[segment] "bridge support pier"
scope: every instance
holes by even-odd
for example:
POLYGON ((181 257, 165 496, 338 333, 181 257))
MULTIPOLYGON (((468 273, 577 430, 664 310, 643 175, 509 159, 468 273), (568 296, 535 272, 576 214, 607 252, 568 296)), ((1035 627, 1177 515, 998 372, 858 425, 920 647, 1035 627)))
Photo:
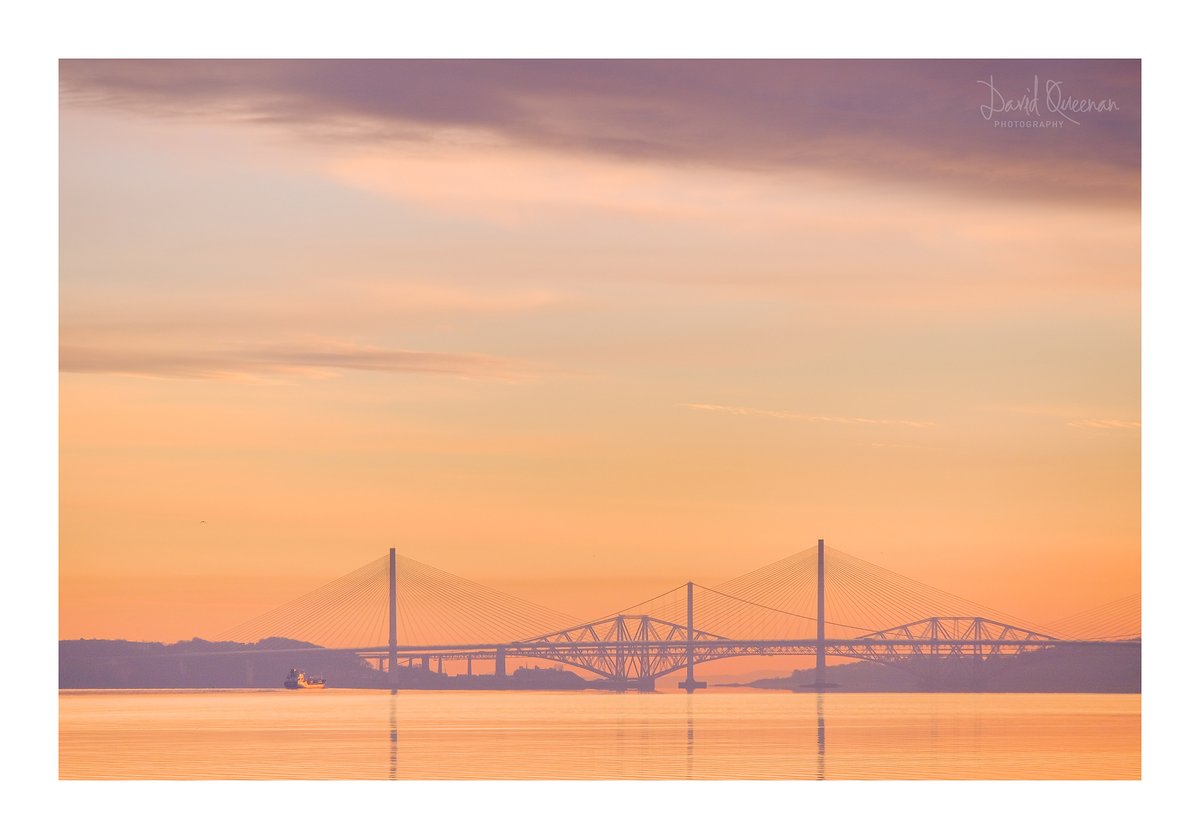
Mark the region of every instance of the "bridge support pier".
POLYGON ((495 676, 504 677, 507 675, 506 670, 506 647, 500 646, 496 648, 495 661, 495 676))

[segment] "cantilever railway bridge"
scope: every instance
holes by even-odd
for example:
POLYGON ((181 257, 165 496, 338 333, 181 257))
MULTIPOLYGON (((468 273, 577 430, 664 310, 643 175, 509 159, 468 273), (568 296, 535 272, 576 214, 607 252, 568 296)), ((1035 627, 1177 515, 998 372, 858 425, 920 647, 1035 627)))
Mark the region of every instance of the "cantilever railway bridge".
MULTIPOLYGON (((815 686, 824 685, 827 656, 896 663, 950 659, 987 660, 1054 648, 1140 645, 1140 595, 1133 595, 1064 620, 1053 627, 1038 627, 825 546, 822 539, 817 545, 712 588, 689 582, 621 611, 587 623, 397 554, 395 550, 333 582, 225 632, 223 640, 254 642, 267 638, 286 638, 311 644, 294 651, 352 651, 393 675, 403 667, 442 670, 446 661, 465 661, 468 673, 481 660, 502 676, 512 659, 551 661, 602 676, 618 686, 652 690, 657 679, 680 670, 688 693, 707 685, 696 679, 694 667, 704 662, 741 656, 805 655, 816 658, 815 686)), ((269 653, 289 649, 272 644, 269 653)))

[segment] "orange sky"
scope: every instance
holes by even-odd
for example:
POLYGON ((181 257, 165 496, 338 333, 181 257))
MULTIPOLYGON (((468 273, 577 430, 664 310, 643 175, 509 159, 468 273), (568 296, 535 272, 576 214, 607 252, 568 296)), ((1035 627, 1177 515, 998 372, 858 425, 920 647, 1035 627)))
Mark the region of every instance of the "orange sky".
MULTIPOLYGON (((61 119, 60 637, 206 638, 397 547, 403 554, 583 617, 603 614, 690 579, 712 585, 825 539, 844 551, 1040 624, 1140 590, 1140 320, 1137 62, 1058 63, 1048 69, 1088 96, 1125 96, 1121 112, 1081 115, 1080 125, 1008 133, 980 119, 977 62, 842 63, 670 66, 522 65, 482 74, 461 63, 339 66, 64 62, 61 119)), ((1038 63, 993 62, 995 74, 1019 89, 1038 63)))

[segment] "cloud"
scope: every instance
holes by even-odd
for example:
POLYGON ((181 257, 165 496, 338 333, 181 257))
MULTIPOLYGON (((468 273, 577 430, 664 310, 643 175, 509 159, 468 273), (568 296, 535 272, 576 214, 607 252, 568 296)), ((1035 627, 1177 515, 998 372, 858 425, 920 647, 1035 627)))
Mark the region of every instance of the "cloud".
POLYGON ((334 376, 343 371, 363 371, 385 373, 446 375, 460 378, 512 380, 528 377, 528 366, 509 359, 480 354, 396 350, 331 343, 308 346, 292 345, 260 345, 221 350, 184 350, 87 346, 67 343, 60 348, 60 371, 69 373, 120 374, 144 377, 257 381, 283 377, 321 378, 334 376))
POLYGON ((932 427, 937 423, 922 421, 803 414, 796 412, 699 403, 682 403, 682 406, 692 410, 740 415, 812 422, 857 425, 884 425, 920 428, 932 427))
POLYGON ((68 61, 59 63, 63 100, 132 108, 159 114, 204 115, 295 127, 309 137, 370 142, 419 140, 450 144, 481 137, 545 150, 769 172, 817 169, 872 180, 916 180, 954 189, 1046 199, 1137 201, 1140 188, 1140 63, 1135 60, 1089 61, 997 60, 915 61, 68 61), (1059 81, 1069 96, 1118 102, 1119 111, 1081 115, 1080 124, 1056 129, 997 129, 979 112, 989 96, 980 81, 989 80, 1008 97, 1019 98, 1034 82, 1059 81))
POLYGON ((1011 404, 988 406, 992 410, 1036 416, 1051 417, 1061 420, 1067 427, 1107 431, 1138 430, 1142 427, 1140 421, 1081 417, 1080 415, 1093 410, 1107 410, 1100 405, 1042 404, 1011 404))
POLYGON ((1072 427, 1105 430, 1135 430, 1141 428, 1141 423, 1136 421, 1132 421, 1109 419, 1080 419, 1069 422, 1068 425, 1072 427))

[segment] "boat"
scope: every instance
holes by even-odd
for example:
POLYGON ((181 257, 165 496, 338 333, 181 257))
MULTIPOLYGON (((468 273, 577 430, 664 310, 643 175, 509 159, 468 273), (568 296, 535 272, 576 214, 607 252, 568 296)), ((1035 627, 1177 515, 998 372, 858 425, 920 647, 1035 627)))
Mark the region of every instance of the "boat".
POLYGON ((315 678, 307 676, 304 672, 293 668, 290 671, 284 682, 284 687, 288 689, 321 689, 326 687, 326 680, 322 678, 315 678))

